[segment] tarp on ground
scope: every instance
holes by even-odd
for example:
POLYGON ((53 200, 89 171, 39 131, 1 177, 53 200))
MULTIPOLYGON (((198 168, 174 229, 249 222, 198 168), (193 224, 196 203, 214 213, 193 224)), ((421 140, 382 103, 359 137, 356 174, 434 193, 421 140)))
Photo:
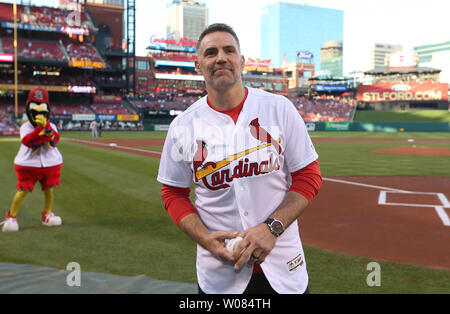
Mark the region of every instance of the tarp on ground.
POLYGON ((77 282, 70 279, 74 279, 76 274, 68 270, 60 270, 51 268, 29 265, 5 263, 0 263, 0 293, 3 294, 197 294, 197 285, 193 284, 156 280, 144 275, 129 277, 116 275, 85 272, 81 269, 79 273, 79 285, 69 286, 67 282, 67 277, 72 285, 77 282))

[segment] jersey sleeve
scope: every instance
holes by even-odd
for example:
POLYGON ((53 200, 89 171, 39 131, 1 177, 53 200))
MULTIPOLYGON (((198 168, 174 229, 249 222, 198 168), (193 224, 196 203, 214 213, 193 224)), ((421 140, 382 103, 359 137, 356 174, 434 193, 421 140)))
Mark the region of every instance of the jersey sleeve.
POLYGON ((184 127, 179 127, 176 123, 172 123, 167 134, 164 145, 160 162, 157 180, 161 183, 167 185, 180 188, 188 188, 191 186, 193 179, 193 173, 191 167, 192 158, 190 158, 190 150, 191 152, 189 141, 186 137, 187 132, 184 127))
POLYGON ((318 193, 321 187, 322 183, 322 178, 320 168, 318 161, 314 161, 314 162, 303 168, 293 173, 291 173, 292 183, 289 191, 293 191, 298 193, 302 195, 310 202, 318 193))
POLYGON ((314 161, 318 159, 318 155, 315 150, 314 146, 307 130, 305 123, 293 104, 288 100, 286 98, 285 122, 286 120, 285 129, 286 136, 285 155, 286 164, 289 172, 292 173, 297 171, 312 163, 314 161))

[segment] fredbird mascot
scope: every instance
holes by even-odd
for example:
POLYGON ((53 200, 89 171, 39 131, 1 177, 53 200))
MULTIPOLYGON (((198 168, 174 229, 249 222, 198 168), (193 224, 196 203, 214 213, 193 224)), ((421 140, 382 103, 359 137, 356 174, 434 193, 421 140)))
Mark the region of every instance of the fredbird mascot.
POLYGON ((17 220, 17 215, 23 201, 28 192, 32 192, 36 181, 39 181, 45 194, 45 203, 42 212, 42 224, 46 226, 59 226, 62 222, 61 217, 55 215, 52 210, 53 202, 53 188, 60 185, 60 177, 63 160, 62 156, 56 146, 60 138, 56 126, 48 121, 50 114, 49 96, 47 90, 40 87, 36 87, 29 92, 28 98, 26 104, 26 112, 28 119, 20 128, 21 145, 19 151, 14 160, 14 166, 17 177, 17 191, 13 199, 10 210, 6 214, 5 220, 1 223, 3 232, 15 232, 19 231, 19 226, 17 220))

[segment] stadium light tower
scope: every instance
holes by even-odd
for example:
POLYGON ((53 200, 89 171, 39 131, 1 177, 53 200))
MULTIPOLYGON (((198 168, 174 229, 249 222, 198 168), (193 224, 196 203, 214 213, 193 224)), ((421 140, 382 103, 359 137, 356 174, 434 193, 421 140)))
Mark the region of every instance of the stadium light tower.
POLYGON ((131 92, 134 96, 136 89, 136 70, 135 72, 136 54, 135 52, 136 48, 136 0, 127 0, 126 13, 127 20, 126 33, 127 52, 126 73, 126 90, 128 95, 131 92))
POLYGON ((14 102, 15 100, 14 108, 15 118, 19 117, 18 116, 18 51, 17 46, 18 48, 17 27, 17 5, 15 2, 13 5, 14 32, 14 84, 14 102))

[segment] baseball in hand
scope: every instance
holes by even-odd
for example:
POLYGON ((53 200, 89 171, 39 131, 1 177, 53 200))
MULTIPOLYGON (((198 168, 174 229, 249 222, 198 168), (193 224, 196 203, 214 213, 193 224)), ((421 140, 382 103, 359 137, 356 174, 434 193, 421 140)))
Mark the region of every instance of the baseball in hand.
POLYGON ((230 253, 234 253, 233 252, 238 243, 243 240, 243 238, 239 236, 237 237, 232 239, 228 241, 226 247, 230 253))

